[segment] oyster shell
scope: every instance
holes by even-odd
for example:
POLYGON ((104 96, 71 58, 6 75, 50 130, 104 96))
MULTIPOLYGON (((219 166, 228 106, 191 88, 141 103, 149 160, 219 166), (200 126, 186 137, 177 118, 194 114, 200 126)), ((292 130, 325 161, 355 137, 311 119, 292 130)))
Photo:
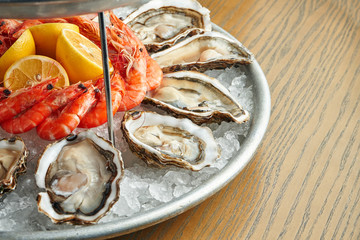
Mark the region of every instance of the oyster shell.
POLYGON ((187 117, 197 124, 201 124, 207 122, 233 121, 238 123, 242 123, 249 120, 249 113, 232 97, 230 93, 219 81, 204 74, 192 71, 178 71, 180 72, 169 73, 164 75, 161 86, 156 89, 149 92, 144 100, 145 103, 149 103, 161 108, 178 117, 187 117))
POLYGON ((251 52, 244 47, 241 43, 218 32, 205 32, 205 33, 192 36, 180 42, 165 50, 152 54, 151 57, 156 60, 164 72, 172 72, 180 70, 189 70, 204 71, 210 69, 220 69, 239 64, 250 64, 253 60, 253 56, 251 52))
POLYGON ((212 28, 210 19, 209 10, 203 7, 196 0, 187 0, 179 1, 171 0, 167 1, 163 0, 154 0, 143 5, 124 19, 125 23, 132 28, 135 33, 145 45, 149 51, 157 51, 162 48, 171 46, 181 39, 204 31, 211 31, 212 28))
POLYGON ((18 175, 26 172, 26 163, 28 152, 24 142, 20 137, 12 137, 14 138, 4 139, 6 138, 0 140, 0 198, 3 193, 16 189, 17 179, 18 175))
POLYGON ((38 195, 38 210, 49 216, 54 223, 68 222, 75 224, 90 224, 96 222, 109 211, 112 206, 119 198, 119 182, 123 173, 123 163, 121 158, 121 154, 111 143, 104 139, 99 137, 91 131, 86 131, 76 135, 63 139, 47 146, 39 160, 35 176, 38 187, 46 189, 46 192, 40 192, 38 195))
POLYGON ((179 119, 169 116, 161 115, 153 112, 143 111, 131 111, 125 113, 122 123, 122 130, 131 150, 143 160, 147 163, 161 167, 168 165, 173 165, 195 171, 197 171, 207 166, 211 166, 219 156, 219 149, 210 129, 206 127, 202 127, 195 124, 188 119, 179 119))

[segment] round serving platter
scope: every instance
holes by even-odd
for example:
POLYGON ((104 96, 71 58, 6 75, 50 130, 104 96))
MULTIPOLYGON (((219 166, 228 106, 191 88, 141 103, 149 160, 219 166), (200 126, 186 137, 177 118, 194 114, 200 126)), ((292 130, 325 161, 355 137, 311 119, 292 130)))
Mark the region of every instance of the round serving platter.
MULTIPOLYGON (((234 158, 229 161, 226 166, 213 175, 206 181, 189 192, 173 200, 146 211, 135 214, 131 216, 105 223, 101 223, 89 226, 79 227, 63 230, 39 231, 23 231, 25 232, 14 231, 4 232, 0 233, 0 238, 10 239, 84 239, 117 236, 136 231, 156 224, 178 215, 187 210, 197 205, 217 192, 238 175, 245 166, 250 162, 263 138, 270 118, 271 102, 269 87, 265 76, 258 62, 255 59, 250 65, 240 66, 242 71, 244 71, 252 85, 253 92, 254 110, 251 117, 250 124, 250 128, 247 136, 241 143, 241 147, 234 158)), ((213 29, 226 34, 231 37, 233 37, 220 27, 213 25, 213 29)))

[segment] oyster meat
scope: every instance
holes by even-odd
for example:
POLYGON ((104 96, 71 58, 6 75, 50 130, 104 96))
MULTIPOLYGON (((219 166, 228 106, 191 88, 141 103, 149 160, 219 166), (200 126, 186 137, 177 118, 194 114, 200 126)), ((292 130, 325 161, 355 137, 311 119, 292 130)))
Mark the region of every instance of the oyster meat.
POLYGON ((154 112, 142 111, 131 111, 125 113, 122 123, 122 130, 131 150, 143 160, 147 163, 161 167, 168 165, 174 165, 179 167, 197 171, 207 166, 211 166, 219 156, 219 149, 210 129, 206 127, 202 127, 195 124, 188 119, 180 119, 169 116, 160 115, 154 112))
POLYGON ((149 51, 157 51, 165 47, 171 46, 181 39, 191 35, 206 31, 211 31, 212 28, 210 19, 209 10, 203 7, 196 0, 185 0, 181 1, 169 0, 154 0, 143 5, 124 19, 125 23, 132 28, 135 33, 145 45, 149 51))
POLYGON ((151 57, 156 60, 164 72, 172 72, 180 70, 189 70, 204 71, 210 69, 220 69, 239 64, 250 64, 253 60, 253 54, 248 50, 239 42, 219 32, 205 32, 205 33, 192 36, 180 42, 165 50, 152 54, 151 57))
POLYGON ((169 73, 164 75, 162 83, 158 88, 149 92, 144 100, 145 103, 150 103, 167 111, 177 117, 187 117, 197 124, 201 124, 207 122, 233 121, 239 123, 243 123, 249 119, 249 113, 232 97, 230 93, 219 81, 204 74, 192 71, 178 71, 180 72, 169 73))
POLYGON ((79 134, 67 138, 49 145, 45 150, 39 160, 35 176, 38 187, 47 190, 38 194, 38 209, 49 217, 56 223, 67 222, 75 224, 90 224, 96 222, 109 211, 112 206, 119 198, 119 182, 123 173, 123 164, 120 152, 108 141, 99 137, 91 131, 86 131, 79 134))
POLYGON ((24 173, 26 170, 26 163, 28 152, 24 142, 20 137, 15 137, 7 139, 1 139, 0 142, 0 198, 3 193, 16 189, 17 179, 18 175, 24 173))

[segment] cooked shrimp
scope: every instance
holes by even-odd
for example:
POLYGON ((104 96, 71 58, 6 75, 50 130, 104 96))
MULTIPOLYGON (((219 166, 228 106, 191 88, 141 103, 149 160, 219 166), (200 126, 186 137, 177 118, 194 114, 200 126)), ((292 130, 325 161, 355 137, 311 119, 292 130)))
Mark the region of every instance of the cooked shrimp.
POLYGON ((118 55, 113 53, 109 50, 110 59, 114 67, 120 70, 125 76, 123 75, 125 87, 125 95, 119 107, 119 111, 126 111, 140 104, 145 96, 147 90, 146 77, 146 59, 148 55, 145 48, 139 39, 135 35, 129 27, 125 24, 110 11, 110 20, 113 26, 109 28, 108 36, 110 36, 110 40, 109 44, 115 49, 118 55), (118 58, 120 53, 122 58, 118 58))
POLYGON ((78 83, 62 89, 54 91, 47 97, 42 101, 34 105, 26 111, 20 114, 9 120, 5 121, 1 123, 1 127, 7 132, 17 134, 26 132, 37 126, 54 111, 66 105, 72 101, 84 92, 91 83, 87 82, 85 83, 78 83))
POLYGON ((98 23, 95 22, 84 16, 75 16, 73 17, 69 17, 64 19, 69 22, 78 26, 80 34, 84 35, 85 36, 100 47, 101 47, 101 45, 99 27, 98 23))
POLYGON ((154 59, 149 56, 147 58, 146 81, 148 87, 148 90, 152 90, 160 86, 161 83, 163 78, 163 73, 160 66, 159 65, 154 59))
POLYGON ((12 35, 12 36, 14 39, 18 39, 24 31, 32 26, 41 24, 43 23, 39 21, 34 19, 29 19, 31 20, 26 20, 21 23, 12 35))
POLYGON ((12 94, 7 98, 1 101, 0 102, 0 122, 3 122, 12 118, 39 102, 46 98, 50 94, 53 87, 58 80, 58 78, 54 78, 46 81, 40 82, 39 84, 26 88, 18 90, 12 94))
POLYGON ((48 140, 56 140, 65 137, 71 133, 79 124, 84 115, 86 114, 89 108, 93 105, 96 100, 94 87, 90 86, 86 92, 76 99, 71 103, 70 103, 61 110, 59 109, 55 111, 41 123, 37 127, 37 134, 42 138, 48 140))
MULTIPOLYGON (((93 107, 89 111, 80 122, 79 127, 87 128, 91 128, 99 126, 107 122, 107 115, 106 102, 104 84, 104 80, 100 78, 96 84, 96 86, 100 91, 100 95, 99 99, 93 107)), ((123 95, 124 95, 124 87, 123 82, 119 73, 115 72, 112 76, 111 81, 111 97, 113 116, 117 111, 119 106, 123 95)))
POLYGON ((7 51, 14 42, 10 37, 6 36, 1 36, 0 34, 0 57, 7 51))
POLYGON ((113 29, 118 35, 121 34, 127 36, 127 41, 136 46, 139 48, 140 52, 142 52, 146 59, 146 84, 148 88, 148 90, 151 90, 157 88, 161 84, 163 73, 160 67, 156 61, 150 57, 144 45, 141 41, 129 27, 125 24, 111 11, 110 12, 110 19, 112 23, 112 24, 117 27, 113 29))
POLYGON ((21 24, 22 23, 18 21, 13 19, 0 19, 0 35, 5 36, 11 36, 14 32, 15 34, 16 29, 18 29, 21 24))

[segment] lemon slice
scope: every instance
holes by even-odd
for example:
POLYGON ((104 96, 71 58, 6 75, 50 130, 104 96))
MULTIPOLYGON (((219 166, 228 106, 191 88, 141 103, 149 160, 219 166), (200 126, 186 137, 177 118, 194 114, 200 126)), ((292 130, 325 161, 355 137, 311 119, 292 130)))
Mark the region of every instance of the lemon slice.
POLYGON ((20 59, 12 64, 6 72, 4 78, 4 86, 9 89, 14 90, 25 87, 31 86, 42 81, 47 80, 51 78, 59 77, 58 83, 54 86, 61 87, 69 85, 69 80, 67 74, 65 70, 60 63, 55 60, 45 56, 37 55, 31 55, 20 59))
POLYGON ((26 56, 35 54, 35 43, 32 35, 30 31, 31 30, 25 30, 23 33, 15 42, 0 58, 0 83, 3 79, 4 75, 6 71, 10 66, 12 64, 16 61, 26 56))
POLYGON ((36 48, 36 54, 39 55, 44 55, 52 58, 55 59, 56 55, 56 45, 58 37, 63 29, 70 29, 74 31, 79 32, 79 28, 77 25, 68 23, 46 23, 44 24, 36 25, 29 28, 33 36, 35 42, 36 48))
POLYGON ((64 67, 68 74, 71 83, 75 83, 80 81, 95 80, 103 74, 102 61, 101 49, 96 45, 88 39, 82 35, 74 31, 66 29, 63 29, 60 36, 58 38, 56 50, 56 58, 64 67))

